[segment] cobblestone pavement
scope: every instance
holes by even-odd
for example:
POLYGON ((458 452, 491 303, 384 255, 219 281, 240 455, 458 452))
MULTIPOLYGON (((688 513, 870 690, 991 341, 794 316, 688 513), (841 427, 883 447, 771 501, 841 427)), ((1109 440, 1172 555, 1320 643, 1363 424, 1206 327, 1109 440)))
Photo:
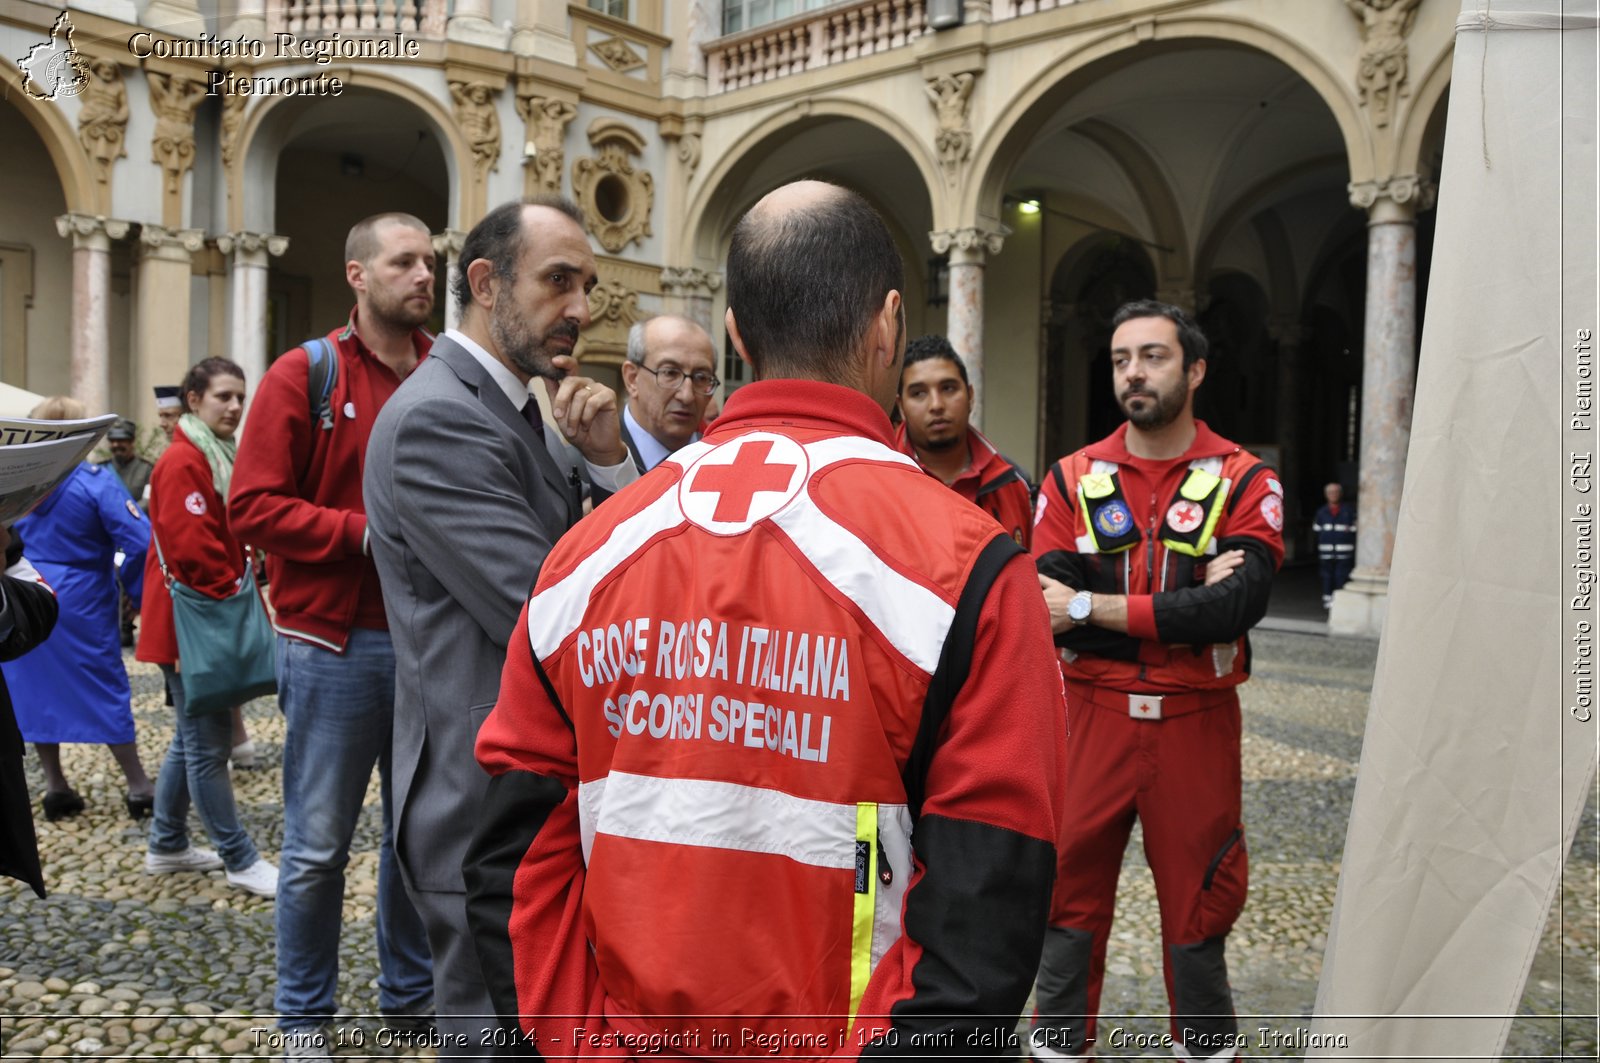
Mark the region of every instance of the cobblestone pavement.
MULTIPOLYGON (((37 822, 51 897, 43 902, 9 879, 0 881, 0 1045, 4 1058, 276 1058, 270 1039, 274 975, 272 902, 228 887, 222 873, 143 875, 144 827, 130 822, 122 807, 121 776, 103 746, 63 746, 67 774, 89 803, 85 815, 57 823, 37 822)), ((1245 687, 1244 802, 1252 865, 1250 902, 1230 940, 1229 957, 1249 1057, 1301 1058, 1293 1037, 1309 1026, 1359 756, 1376 643, 1263 630, 1256 635, 1256 677, 1245 687)), ((1507 1048, 1505 1059, 1594 1059, 1597 944, 1595 807, 1590 801, 1507 1048)), ((1166 1050, 1136 1047, 1166 1030, 1153 890, 1136 835, 1124 867, 1102 1011, 1102 1058, 1171 1058, 1166 1050), (1113 1029, 1123 1031, 1121 1048, 1109 1043, 1113 1029)), ((376 956, 372 921, 376 878, 377 786, 358 827, 348 878, 340 987, 342 1009, 354 1015, 376 1011, 376 956)), ((275 861, 281 839, 281 718, 269 698, 246 710, 260 766, 234 775, 242 817, 264 856, 275 861)), ((130 660, 141 754, 153 775, 172 732, 155 669, 130 660)), ((350 1019, 340 1058, 431 1058, 431 1051, 381 1046, 377 1020, 350 1019)), ((43 781, 30 757, 29 785, 37 797, 43 781)), ((194 841, 207 844, 196 817, 190 817, 194 841)))

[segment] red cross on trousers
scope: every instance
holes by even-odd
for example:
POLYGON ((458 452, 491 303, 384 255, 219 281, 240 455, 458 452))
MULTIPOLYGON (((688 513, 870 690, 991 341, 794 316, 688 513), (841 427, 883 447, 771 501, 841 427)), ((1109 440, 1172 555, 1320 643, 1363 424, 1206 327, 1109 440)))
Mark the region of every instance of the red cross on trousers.
POLYGON ((785 491, 797 466, 792 464, 767 464, 766 460, 773 446, 773 440, 752 440, 741 447, 733 463, 725 465, 703 465, 689 491, 693 493, 714 492, 719 495, 712 519, 721 523, 741 523, 747 520, 754 495, 761 491, 785 491))

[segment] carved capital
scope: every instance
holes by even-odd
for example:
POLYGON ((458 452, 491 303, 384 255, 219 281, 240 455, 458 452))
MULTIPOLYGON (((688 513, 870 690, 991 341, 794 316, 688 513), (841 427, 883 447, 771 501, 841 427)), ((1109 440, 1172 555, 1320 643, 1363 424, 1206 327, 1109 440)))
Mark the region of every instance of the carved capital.
POLYGON ((223 255, 238 255, 240 260, 248 264, 266 265, 268 258, 282 256, 289 244, 289 238, 285 236, 256 232, 243 231, 218 235, 215 241, 218 249, 223 255))
POLYGON ((464 245, 466 232, 459 230, 447 229, 431 236, 431 246, 436 255, 454 261, 459 257, 464 245))
POLYGON ((1003 227, 999 230, 992 230, 969 227, 954 230, 934 231, 928 234, 935 254, 962 254, 972 260, 981 261, 985 255, 997 255, 1001 251, 1005 237, 1010 234, 1010 230, 1003 227))
POLYGON ((151 144, 153 157, 165 173, 165 195, 176 196, 179 192, 181 179, 194 162, 195 144, 193 125, 195 113, 206 94, 204 83, 175 75, 151 73, 146 76, 156 122, 151 144))
POLYGON ((1394 175, 1386 179, 1374 181, 1352 182, 1347 186, 1351 204, 1358 209, 1371 211, 1380 201, 1387 200, 1397 205, 1417 210, 1426 210, 1433 206, 1438 187, 1422 175, 1417 174, 1394 175))
POLYGON ((55 224, 59 235, 64 238, 71 236, 75 248, 86 247, 97 250, 109 250, 109 241, 126 238, 131 228, 131 222, 109 219, 103 216, 73 212, 56 217, 55 224))
POLYGON ((669 295, 684 297, 697 295, 709 297, 721 288, 723 283, 723 275, 718 271, 687 267, 682 268, 666 267, 661 271, 660 280, 663 291, 669 295))
POLYGON ((140 226, 139 237, 140 249, 145 256, 186 262, 205 247, 205 232, 199 229, 180 229, 147 223, 140 226))
POLYGON ((598 119, 589 126, 588 137, 597 154, 575 160, 572 172, 573 191, 594 236, 607 251, 613 253, 652 234, 649 217, 653 203, 653 176, 635 165, 636 159, 644 151, 645 141, 637 131, 615 119, 598 119))

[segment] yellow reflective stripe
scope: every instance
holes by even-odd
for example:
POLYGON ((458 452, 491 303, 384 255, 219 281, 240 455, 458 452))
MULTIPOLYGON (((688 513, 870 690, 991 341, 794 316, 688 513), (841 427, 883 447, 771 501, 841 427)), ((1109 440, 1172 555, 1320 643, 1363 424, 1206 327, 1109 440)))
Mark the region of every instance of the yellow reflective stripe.
MULTIPOLYGON (((1092 522, 1092 510, 1088 500, 1085 481, 1091 477, 1087 475, 1080 478, 1078 489, 1078 499, 1079 513, 1085 525, 1089 548, 1087 552, 1100 553, 1100 545, 1092 522)), ((1110 477, 1106 477, 1108 484, 1110 477)), ((1080 552, 1083 552, 1080 544, 1080 552)))
POLYGON ((878 876, 878 805, 871 802, 859 802, 856 808, 856 840, 858 848, 864 842, 867 849, 866 890, 854 892, 853 927, 852 932, 849 1021, 853 1025, 872 972, 872 953, 873 927, 878 876))
POLYGON ((1210 494, 1220 481, 1219 477, 1202 469, 1191 469, 1180 488, 1180 494, 1185 498, 1191 501, 1200 501, 1210 494))

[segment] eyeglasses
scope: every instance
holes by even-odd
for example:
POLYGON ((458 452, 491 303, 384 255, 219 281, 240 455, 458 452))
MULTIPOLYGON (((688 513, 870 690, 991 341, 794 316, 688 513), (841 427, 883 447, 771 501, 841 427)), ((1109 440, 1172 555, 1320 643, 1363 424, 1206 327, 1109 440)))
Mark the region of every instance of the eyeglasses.
POLYGON ((703 370, 690 374, 686 374, 676 366, 669 365, 659 369, 652 369, 640 363, 634 363, 639 369, 652 374, 661 388, 670 392, 676 392, 686 377, 690 380, 695 391, 706 396, 713 395, 722 382, 713 374, 703 370))

